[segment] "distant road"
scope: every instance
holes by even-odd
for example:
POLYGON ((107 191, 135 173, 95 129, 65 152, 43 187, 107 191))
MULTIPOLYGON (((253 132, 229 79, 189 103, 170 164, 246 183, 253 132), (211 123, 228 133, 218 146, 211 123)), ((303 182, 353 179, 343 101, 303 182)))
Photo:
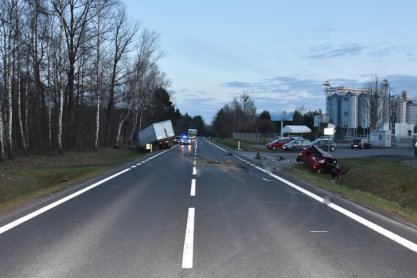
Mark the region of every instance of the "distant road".
POLYGON ((18 213, 0 217, 0 277, 240 277, 414 277, 417 272, 417 235, 416 231, 365 209, 294 180, 283 179, 255 165, 244 157, 232 155, 202 138, 190 145, 179 145, 165 152, 154 153, 116 173, 104 182, 92 181, 84 192, 71 191, 68 199, 54 198, 47 202, 52 206, 45 208, 46 203, 32 205, 37 214, 23 219, 18 213))

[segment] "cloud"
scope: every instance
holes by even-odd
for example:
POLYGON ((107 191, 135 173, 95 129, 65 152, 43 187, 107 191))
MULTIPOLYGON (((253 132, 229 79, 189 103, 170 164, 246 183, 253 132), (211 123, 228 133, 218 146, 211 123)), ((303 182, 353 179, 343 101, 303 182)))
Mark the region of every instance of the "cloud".
POLYGON ((248 82, 233 81, 224 83, 223 86, 237 91, 242 93, 242 89, 252 97, 259 112, 265 110, 272 112, 292 111, 302 106, 308 110, 314 110, 323 109, 325 101, 323 90, 322 81, 313 79, 304 78, 300 78, 293 76, 276 76, 278 77, 263 79, 257 82, 248 83, 248 82))
POLYGON ((393 74, 386 77, 389 82, 390 86, 390 87, 395 94, 400 94, 405 89, 408 93, 409 97, 413 98, 417 98, 417 76, 413 75, 407 75, 393 74))
MULTIPOLYGON (((258 113, 266 110, 272 113, 280 113, 283 111, 291 112, 297 109, 303 108, 305 112, 312 111, 321 110, 325 113, 326 102, 325 95, 323 91, 323 80, 293 76, 276 76, 276 77, 260 79, 258 82, 243 82, 238 80, 226 82, 216 92, 200 91, 195 91, 187 89, 177 90, 173 95, 175 99, 174 103, 180 110, 182 114, 187 113, 193 116, 200 115, 204 118, 207 124, 209 124, 217 112, 225 105, 230 103, 233 99, 243 93, 247 93, 255 102, 258 113)), ((387 76, 379 77, 380 80, 387 78, 394 93, 399 94, 405 89, 409 93, 409 97, 417 98, 417 76, 411 75, 392 74, 387 76)), ((330 78, 329 81, 332 86, 342 86, 360 88, 376 76, 370 75, 358 75, 357 79, 353 78, 330 78)))
POLYGON ((356 43, 352 44, 343 44, 335 46, 335 45, 324 44, 315 47, 311 47, 309 51, 311 54, 307 55, 306 58, 313 59, 328 59, 344 57, 359 56, 367 48, 356 43))

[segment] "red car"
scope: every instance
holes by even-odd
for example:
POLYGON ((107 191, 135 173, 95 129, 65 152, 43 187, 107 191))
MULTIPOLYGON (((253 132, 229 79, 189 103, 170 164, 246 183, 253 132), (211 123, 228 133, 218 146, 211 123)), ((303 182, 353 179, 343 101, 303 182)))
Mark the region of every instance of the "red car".
POLYGON ((271 142, 266 144, 266 148, 269 150, 283 149, 282 148, 282 146, 285 144, 289 143, 292 140, 288 137, 283 137, 285 138, 281 138, 275 139, 275 140, 271 142))
POLYGON ((307 164, 311 167, 313 171, 319 173, 324 172, 328 172, 334 177, 339 176, 342 168, 337 164, 337 159, 327 152, 315 146, 312 146, 305 149, 300 152, 296 159, 297 162, 303 162, 307 164))

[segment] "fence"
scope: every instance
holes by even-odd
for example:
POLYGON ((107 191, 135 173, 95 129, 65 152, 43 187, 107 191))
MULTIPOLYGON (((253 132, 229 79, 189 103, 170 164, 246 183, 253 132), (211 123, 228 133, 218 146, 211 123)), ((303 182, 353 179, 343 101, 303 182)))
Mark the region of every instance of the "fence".
POLYGON ((233 132, 233 139, 249 142, 253 143, 262 144, 268 143, 269 141, 278 137, 280 135, 277 133, 239 133, 233 132))

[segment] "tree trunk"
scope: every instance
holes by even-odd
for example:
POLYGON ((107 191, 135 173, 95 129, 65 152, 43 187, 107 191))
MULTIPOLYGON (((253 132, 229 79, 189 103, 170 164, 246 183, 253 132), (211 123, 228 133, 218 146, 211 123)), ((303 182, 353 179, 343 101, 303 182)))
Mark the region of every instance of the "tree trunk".
POLYGON ((138 117, 139 109, 137 109, 139 108, 135 109, 133 116, 133 120, 132 127, 128 140, 128 145, 130 146, 131 142, 132 143, 134 135, 135 135, 136 128, 138 121, 138 117))
MULTIPOLYGON (((60 84, 59 91, 59 101, 58 118, 57 137, 58 149, 58 153, 59 155, 63 155, 64 153, 62 142, 63 124, 63 109, 64 97, 64 93, 63 84, 60 84)), ((61 78, 61 83, 62 81, 62 76, 61 78)))
MULTIPOLYGON (((63 39, 62 37, 65 31, 63 13, 60 13, 60 27, 61 33, 59 36, 59 48, 60 46, 59 54, 60 52, 59 59, 59 74, 58 72, 59 79, 57 83, 59 89, 58 92, 59 96, 58 97, 58 115, 57 136, 58 154, 63 156, 64 152, 62 140, 63 134, 63 120, 64 98, 64 82, 63 77, 64 71, 63 50, 62 52, 63 46, 63 42, 62 44, 63 39)), ((60 0, 61 12, 63 8, 62 3, 60 0)))
POLYGON ((100 48, 101 44, 101 15, 99 12, 98 16, 97 29, 96 48, 97 46, 96 57, 96 108, 95 123, 94 144, 94 150, 97 151, 98 149, 99 135, 100 121, 101 97, 100 99, 101 93, 100 87, 101 85, 101 70, 100 72, 101 64, 100 62, 101 56, 100 48))
POLYGON ((12 80, 13 82, 12 73, 13 68, 12 63, 12 53, 11 48, 12 48, 11 44, 12 44, 11 40, 12 34, 9 35, 7 62, 6 83, 7 81, 6 90, 6 114, 7 112, 6 121, 6 149, 8 158, 12 159, 13 157, 12 149, 13 149, 12 139, 13 117, 12 94, 12 80))
POLYGON ((2 110, 2 106, 1 99, 0 100, 0 161, 3 161, 5 156, 4 142, 3 138, 4 134, 3 115, 2 110))
MULTIPOLYGON (((22 147, 24 156, 25 155, 27 155, 26 137, 24 133, 22 118, 21 99, 21 83, 22 81, 20 77, 21 68, 19 56, 20 56, 20 51, 18 47, 17 57, 18 56, 18 73, 17 100, 17 108, 18 126, 21 138, 22 147)), ((25 87, 25 92, 27 89, 27 85, 25 87)))
POLYGON ((125 116, 123 118, 123 113, 120 115, 118 127, 117 132, 116 138, 114 146, 114 148, 119 148, 119 144, 121 132, 122 127, 124 123, 127 119, 130 113, 130 109, 128 109, 125 116))

